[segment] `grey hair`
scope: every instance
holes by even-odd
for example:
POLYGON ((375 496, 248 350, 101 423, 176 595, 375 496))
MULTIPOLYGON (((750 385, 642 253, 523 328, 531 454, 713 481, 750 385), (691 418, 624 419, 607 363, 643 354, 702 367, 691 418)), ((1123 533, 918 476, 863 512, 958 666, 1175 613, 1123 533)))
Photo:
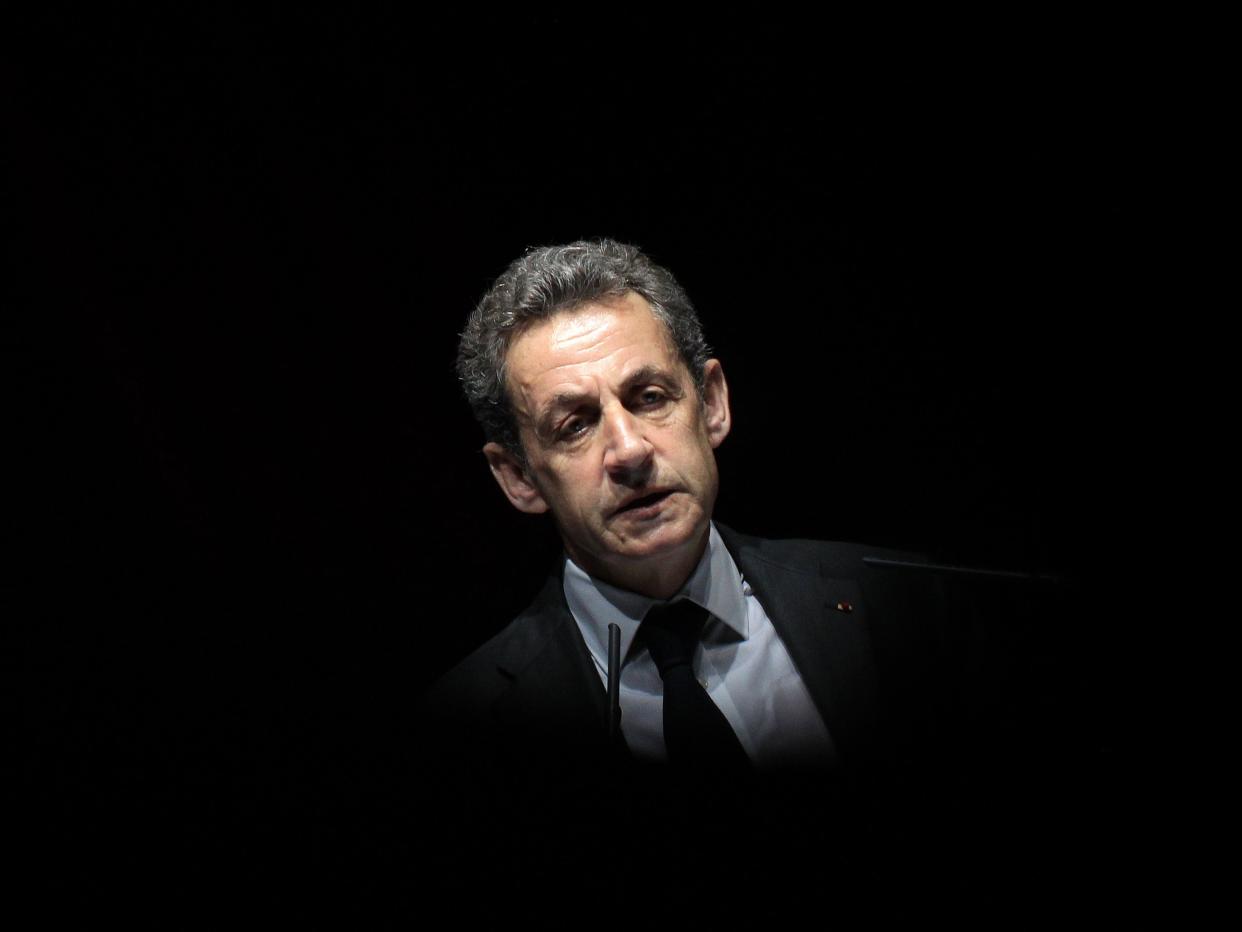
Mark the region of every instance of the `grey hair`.
POLYGON ((473 310, 460 340, 456 365, 467 399, 488 441, 495 441, 526 463, 506 382, 506 355, 511 344, 532 322, 597 301, 621 297, 631 291, 646 299, 656 318, 664 324, 673 345, 690 373, 701 398, 704 390, 704 367, 710 355, 697 314, 685 292, 668 270, 654 263, 636 247, 603 238, 597 241, 579 241, 566 245, 531 248, 503 272, 473 310))

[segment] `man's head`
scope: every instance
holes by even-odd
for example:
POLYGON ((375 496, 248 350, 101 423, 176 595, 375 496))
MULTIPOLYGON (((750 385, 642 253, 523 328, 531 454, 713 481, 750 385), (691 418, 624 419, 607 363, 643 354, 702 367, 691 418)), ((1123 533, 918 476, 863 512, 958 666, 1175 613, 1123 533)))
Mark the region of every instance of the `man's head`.
POLYGON ((515 507, 526 512, 552 512, 570 556, 589 572, 623 586, 652 594, 680 585, 702 551, 718 484, 713 451, 730 427, 727 386, 718 361, 710 360, 695 311, 672 276, 632 247, 605 241, 534 250, 505 271, 472 314, 459 348, 458 367, 468 397, 489 439, 484 450, 496 480, 515 507))

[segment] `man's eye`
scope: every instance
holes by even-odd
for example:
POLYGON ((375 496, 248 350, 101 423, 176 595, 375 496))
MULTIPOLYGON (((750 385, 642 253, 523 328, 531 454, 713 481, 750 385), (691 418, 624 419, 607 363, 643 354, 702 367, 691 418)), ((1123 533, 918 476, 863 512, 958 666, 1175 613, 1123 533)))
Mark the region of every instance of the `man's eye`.
POLYGON ((648 406, 654 406, 659 404, 666 400, 667 396, 663 392, 653 389, 642 392, 639 397, 641 404, 648 406))
POLYGON ((583 433, 587 427, 586 420, 576 419, 565 423, 560 430, 560 437, 567 439, 571 439, 583 433))

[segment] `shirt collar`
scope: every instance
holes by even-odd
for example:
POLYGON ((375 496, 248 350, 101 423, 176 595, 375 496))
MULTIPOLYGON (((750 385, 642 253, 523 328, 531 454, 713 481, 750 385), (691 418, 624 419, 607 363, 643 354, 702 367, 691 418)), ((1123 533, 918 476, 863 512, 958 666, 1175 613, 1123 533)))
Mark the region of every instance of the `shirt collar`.
MULTIPOLYGON (((593 658, 602 671, 607 668, 607 632, 610 623, 616 623, 621 631, 621 658, 626 658, 640 624, 650 607, 660 601, 616 587, 590 576, 566 555, 563 576, 563 586, 569 607, 583 634, 593 658)), ((748 636, 747 609, 741 574, 719 535, 714 524, 710 524, 708 545, 701 559, 681 590, 669 602, 685 597, 704 608, 744 639, 748 636)))

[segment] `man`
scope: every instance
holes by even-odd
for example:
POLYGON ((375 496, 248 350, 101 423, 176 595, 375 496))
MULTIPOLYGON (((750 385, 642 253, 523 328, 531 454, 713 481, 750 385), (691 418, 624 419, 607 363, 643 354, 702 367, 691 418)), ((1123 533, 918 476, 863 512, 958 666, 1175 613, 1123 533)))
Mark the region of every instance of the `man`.
POLYGON ((570 857, 611 813, 640 839, 652 834, 697 838, 702 808, 727 813, 730 837, 763 829, 766 846, 779 836, 783 877, 796 865, 818 865, 803 849, 819 843, 806 825, 832 825, 841 858, 857 852, 845 839, 867 820, 855 787, 879 787, 877 763, 903 756, 898 736, 926 735, 937 704, 923 677, 944 612, 938 580, 891 568, 902 555, 854 545, 762 540, 741 535, 711 521, 719 483, 714 453, 731 432, 729 389, 721 363, 709 355, 695 309, 671 274, 631 246, 605 240, 532 250, 508 268, 473 311, 459 346, 458 372, 488 441, 482 451, 505 498, 524 514, 551 514, 564 544, 564 556, 531 608, 444 678, 430 696, 438 760, 448 773, 441 796, 464 860, 478 861, 472 847, 508 850, 507 864, 570 857), (609 628, 619 629, 620 740, 609 740, 609 628), (881 666, 891 675, 883 692, 878 687, 881 666))
POLYGON ((859 587, 866 567, 860 547, 764 542, 736 535, 711 523, 719 480, 714 453, 731 431, 728 384, 720 361, 710 358, 696 311, 672 275, 632 247, 607 240, 534 250, 511 265, 477 306, 461 339, 457 370, 487 437, 484 453, 497 483, 515 509, 531 514, 550 513, 565 546, 564 562, 533 609, 446 679, 440 694, 456 697, 457 708, 474 707, 484 696, 495 714, 511 716, 504 740, 518 740, 525 754, 542 735, 553 745, 544 754, 594 747, 607 730, 608 625, 620 628, 620 729, 630 758, 679 763, 665 741, 665 682, 651 650, 652 626, 643 624, 652 608, 688 601, 705 609, 702 633, 692 647, 694 673, 754 767, 765 771, 795 765, 839 769, 847 757, 865 760, 877 712, 868 606, 859 587), (534 673, 552 643, 557 662, 534 673), (825 568, 847 575, 825 578, 825 568))
POLYGON ((1073 600, 1054 590, 1051 616, 1007 581, 934 571, 921 557, 854 544, 764 540, 739 534, 712 520, 719 482, 714 453, 731 432, 729 389, 720 361, 710 357, 695 310, 673 276, 633 247, 605 240, 531 250, 507 269, 476 307, 461 338, 457 370, 487 439, 483 451, 497 484, 514 508, 554 519, 565 551, 535 602, 505 629, 445 676, 429 695, 426 761, 435 773, 429 847, 443 855, 438 887, 504 918, 524 907, 545 915, 547 891, 589 911, 616 907, 615 890, 637 914, 792 916, 805 908, 922 908, 939 899, 952 908, 1047 887, 1043 871, 1066 858, 1061 840, 1085 808, 1074 774, 1092 734, 1055 632, 1079 631, 1073 600), (609 670, 619 681, 619 738, 610 738, 609 670), (610 664, 609 633, 619 633, 618 662, 610 664))

